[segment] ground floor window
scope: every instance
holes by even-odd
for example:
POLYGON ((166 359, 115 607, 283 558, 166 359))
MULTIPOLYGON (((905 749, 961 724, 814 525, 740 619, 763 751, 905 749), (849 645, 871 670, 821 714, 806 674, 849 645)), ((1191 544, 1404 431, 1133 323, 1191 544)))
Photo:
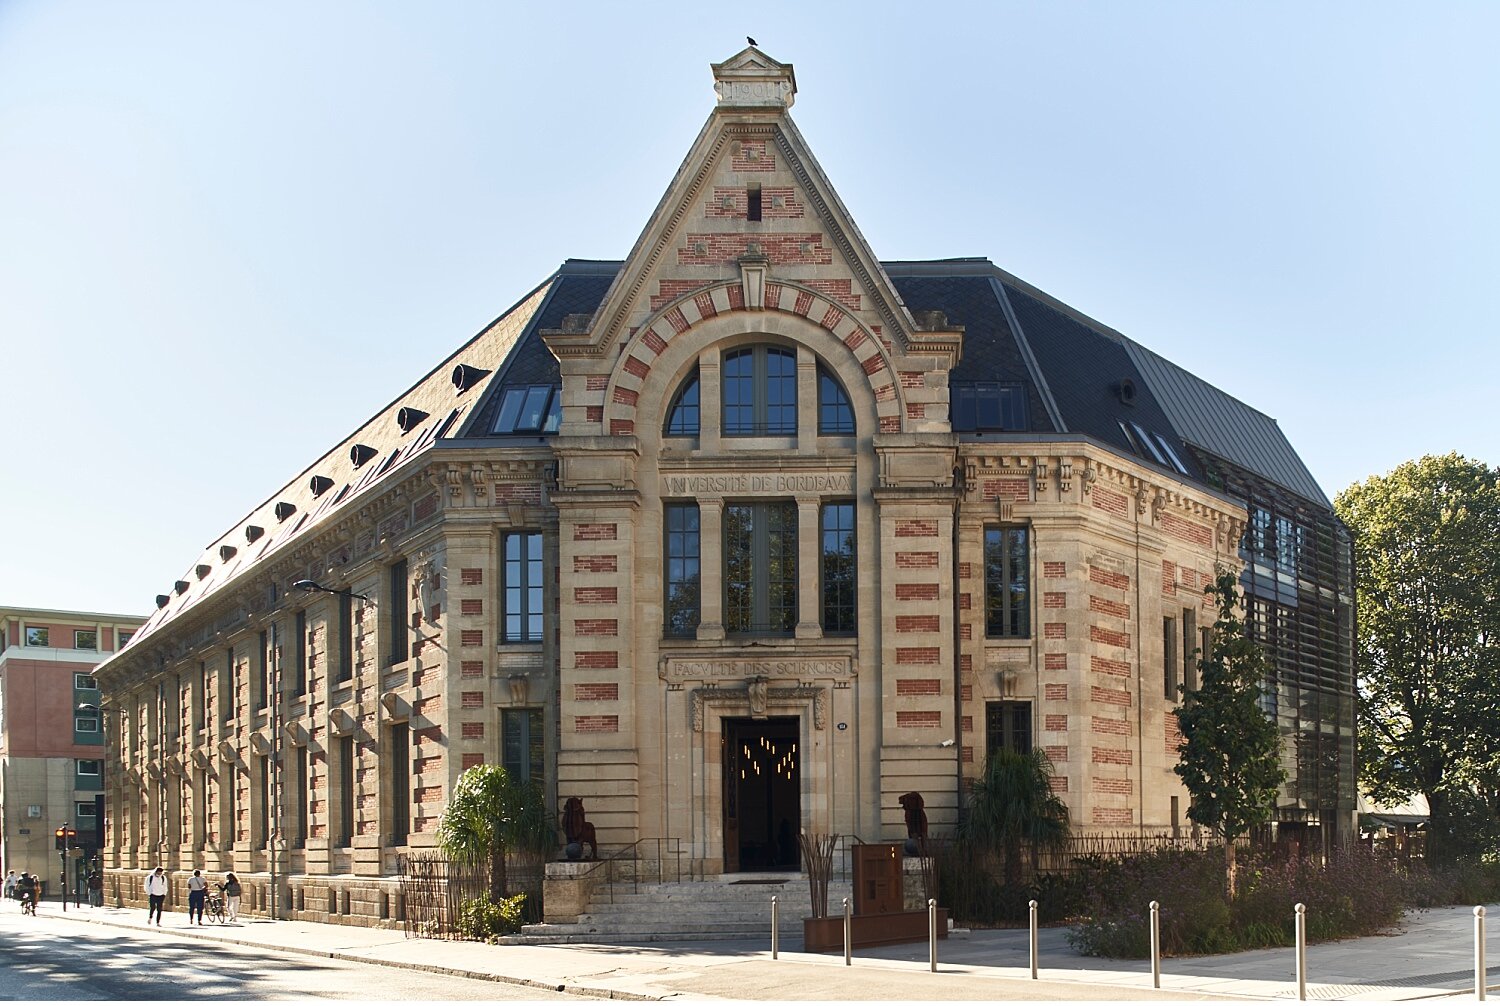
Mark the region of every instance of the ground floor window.
POLYGON ((1032 744, 1032 715, 1030 702, 1002 701, 986 703, 986 754, 992 755, 999 751, 1007 751, 1024 754, 1030 752, 1032 744))
POLYGON ((539 708, 503 709, 502 717, 503 767, 514 780, 542 783, 544 776, 545 747, 543 725, 543 711, 539 708))

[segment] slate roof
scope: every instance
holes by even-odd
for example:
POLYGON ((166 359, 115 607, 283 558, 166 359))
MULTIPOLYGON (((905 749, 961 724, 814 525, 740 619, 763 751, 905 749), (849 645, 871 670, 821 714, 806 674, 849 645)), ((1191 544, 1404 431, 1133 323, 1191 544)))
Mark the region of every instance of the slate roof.
POLYGON ((551 278, 474 336, 342 441, 258 505, 214 542, 173 583, 162 583, 164 601, 129 642, 132 649, 157 630, 293 542, 303 540, 393 472, 455 432, 505 365, 551 287, 551 278), (472 367, 473 381, 460 390, 453 378, 458 366, 472 367), (405 431, 398 420, 404 408, 420 418, 405 431))
MULTIPOLYGON (((903 300, 914 311, 939 310, 965 329, 963 352, 951 378, 1022 383, 1027 387, 1030 433, 1083 434, 1134 455, 1118 423, 1129 420, 1169 441, 1195 481, 1205 476, 1184 442, 1263 477, 1327 510, 1328 499, 1273 420, 1140 345, 979 258, 881 263, 903 300), (1123 402, 1117 388, 1126 378, 1136 385, 1134 405, 1123 402)), ((446 440, 490 437, 496 410, 506 387, 560 384, 559 365, 541 339, 541 331, 560 328, 568 315, 590 315, 598 308, 623 263, 573 259, 339 444, 240 520, 191 565, 135 638, 132 645, 290 542, 306 536, 394 468, 446 440), (484 371, 467 389, 458 392, 449 375, 459 363, 484 371), (396 418, 403 405, 428 414, 417 427, 403 433, 396 418), (356 465, 349 454, 360 444, 370 458, 356 465), (314 492, 313 475, 331 480, 329 489, 314 492), (278 504, 294 507, 291 517, 277 518, 278 504), (246 528, 263 530, 252 540, 246 528)), ((967 441, 1017 434, 962 434, 967 441)))
MULTIPOLYGON (((1136 457, 1119 423, 1134 423, 1167 441, 1187 469, 1189 478, 1202 482, 1206 477, 1188 444, 1264 477, 1324 509, 1331 509, 1328 499, 1273 420, 1136 343, 981 258, 884 262, 882 267, 912 311, 939 310, 965 329, 962 357, 950 376, 959 381, 991 380, 1026 384, 1031 433, 1081 433, 1136 457), (1135 385, 1134 404, 1125 404, 1117 388, 1127 379, 1135 385)), ((507 387, 561 382, 557 363, 540 339, 540 331, 560 327, 566 315, 589 315, 598 307, 623 262, 603 260, 567 260, 552 279, 549 292, 461 436, 488 437, 501 396, 507 387)), ((964 434, 964 439, 985 440, 997 435, 964 434)))

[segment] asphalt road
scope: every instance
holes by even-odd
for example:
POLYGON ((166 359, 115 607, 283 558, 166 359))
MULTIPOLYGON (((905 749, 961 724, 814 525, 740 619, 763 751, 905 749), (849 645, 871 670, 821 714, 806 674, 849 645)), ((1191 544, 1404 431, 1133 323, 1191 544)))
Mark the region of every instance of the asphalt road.
POLYGON ((65 919, 55 903, 44 905, 38 918, 23 917, 12 903, 0 905, 0 1000, 225 1000, 306 998, 372 1000, 579 1000, 576 996, 501 982, 493 982, 193 940, 174 932, 182 920, 169 918, 162 930, 142 933, 65 919))

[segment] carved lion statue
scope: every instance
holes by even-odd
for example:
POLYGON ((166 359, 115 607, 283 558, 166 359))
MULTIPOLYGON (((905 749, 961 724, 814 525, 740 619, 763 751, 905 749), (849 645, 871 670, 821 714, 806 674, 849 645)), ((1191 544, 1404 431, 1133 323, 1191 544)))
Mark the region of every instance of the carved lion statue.
POLYGON ((928 824, 925 812, 923 796, 916 792, 910 792, 899 797, 899 801, 904 811, 908 839, 926 840, 928 836, 928 824))
POLYGON ((586 819, 583 801, 577 796, 566 799, 562 820, 564 833, 569 844, 577 843, 581 847, 586 845, 589 849, 588 859, 597 859, 598 851, 595 826, 586 819))

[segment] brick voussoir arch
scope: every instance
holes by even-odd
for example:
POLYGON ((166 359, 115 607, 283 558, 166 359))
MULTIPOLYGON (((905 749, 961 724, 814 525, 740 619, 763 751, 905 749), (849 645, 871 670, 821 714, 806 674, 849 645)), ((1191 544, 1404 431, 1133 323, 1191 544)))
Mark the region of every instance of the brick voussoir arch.
POLYGON ((731 315, 745 320, 742 331, 754 333, 756 316, 791 315, 826 330, 844 346, 850 358, 864 375, 875 405, 879 433, 894 433, 903 430, 905 413, 904 393, 885 345, 844 307, 808 287, 779 279, 765 283, 764 311, 750 311, 743 307, 743 287, 739 281, 718 282, 689 291, 648 317, 628 338, 606 384, 601 426, 606 434, 635 434, 637 403, 656 362, 674 340, 705 322, 731 315))

